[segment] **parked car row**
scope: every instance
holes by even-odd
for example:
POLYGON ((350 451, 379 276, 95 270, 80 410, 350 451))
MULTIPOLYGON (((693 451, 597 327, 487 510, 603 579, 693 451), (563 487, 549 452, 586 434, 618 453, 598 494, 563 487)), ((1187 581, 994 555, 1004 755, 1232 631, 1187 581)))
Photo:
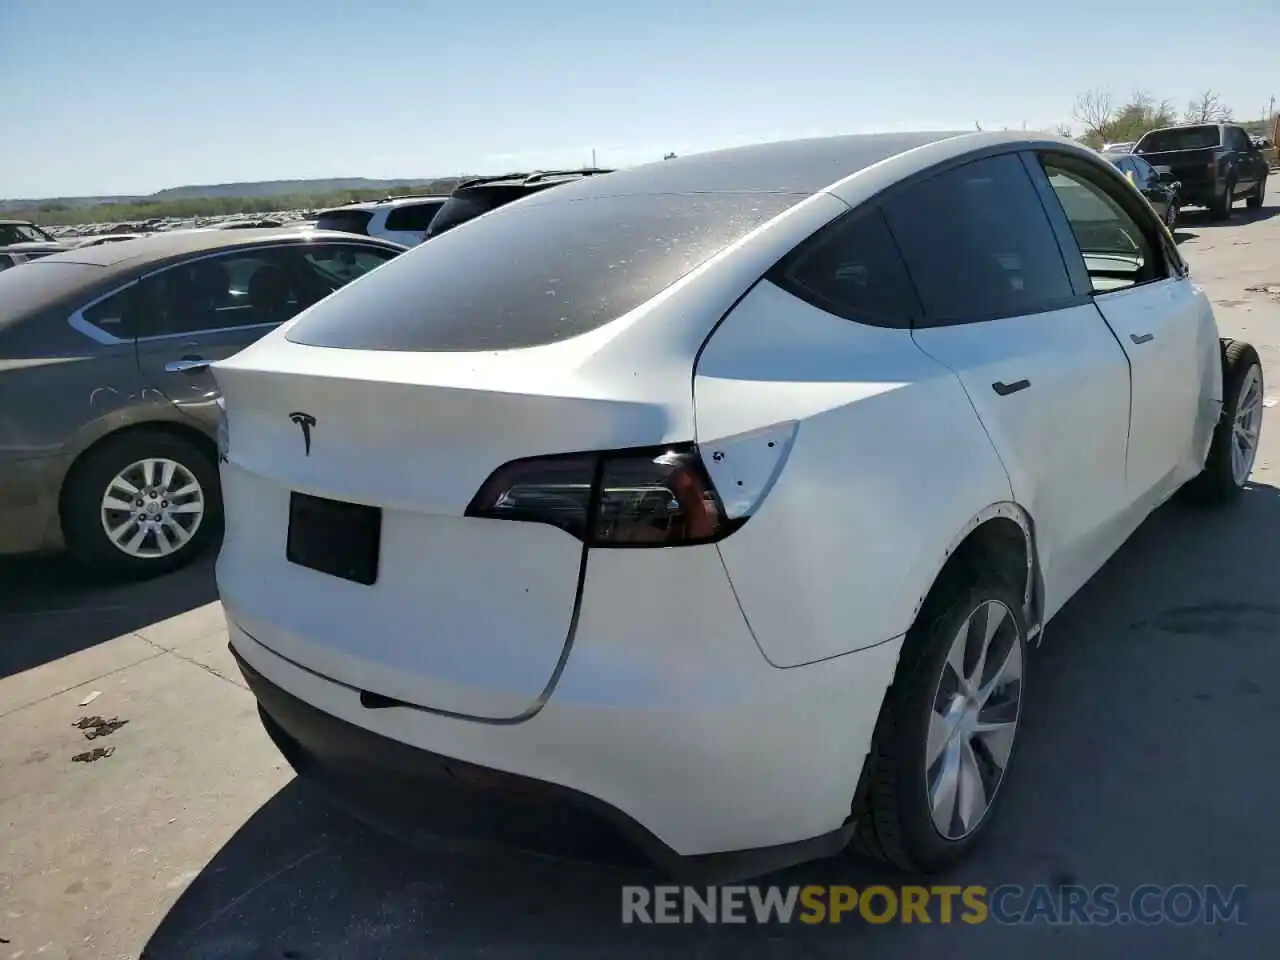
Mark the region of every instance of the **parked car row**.
POLYGON ((1177 494, 1214 504, 1235 501, 1246 487, 1261 437, 1263 378, 1253 347, 1220 339, 1212 311, 1158 214, 1112 162, 1069 140, 1004 133, 900 133, 773 143, 674 159, 601 175, 487 180, 458 191, 475 206, 521 196, 457 226, 443 204, 415 249, 345 232, 216 231, 156 237, 61 253, 0 275, 0 522, 9 549, 59 530, 80 558, 128 573, 172 567, 226 520, 216 573, 233 649, 271 737, 295 768, 390 825, 423 816, 438 791, 568 810, 615 825, 670 871, 714 883, 853 848, 910 871, 940 871, 969 853, 987 830, 1014 763, 1028 670, 1048 622, 1155 508, 1177 494))

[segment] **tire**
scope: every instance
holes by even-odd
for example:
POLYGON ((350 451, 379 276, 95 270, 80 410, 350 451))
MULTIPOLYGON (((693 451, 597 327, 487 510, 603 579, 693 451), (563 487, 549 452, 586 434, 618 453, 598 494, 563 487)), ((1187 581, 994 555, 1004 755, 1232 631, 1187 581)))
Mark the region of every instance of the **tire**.
MULTIPOLYGON (((940 871, 968 855, 990 826, 1015 752, 1024 691, 1027 628, 1023 617, 1020 590, 988 576, 973 586, 947 591, 952 597, 933 606, 941 614, 927 618, 922 614, 906 636, 897 673, 882 707, 863 780, 853 811, 857 826, 849 852, 869 856, 909 872, 928 873, 940 871), (935 703, 951 675, 947 661, 961 628, 974 616, 997 608, 1004 618, 992 645, 1017 651, 1016 699, 1005 717, 1012 716, 1005 772, 988 791, 991 803, 965 834, 957 836, 954 823, 949 837, 936 825, 927 793, 931 779, 926 760, 935 703)), ((944 763, 950 751, 943 749, 938 763, 944 763)), ((991 710, 999 688, 987 705, 991 710)), ((984 710, 984 720, 996 717, 984 710)))
POLYGON ((114 578, 143 579, 172 571, 194 560, 222 530, 222 507, 217 470, 212 456, 198 443, 162 430, 142 428, 108 438, 88 450, 75 465, 64 487, 61 507, 63 532, 68 551, 79 564, 99 574, 114 578), (141 528, 135 520, 127 530, 119 526, 131 516, 126 510, 108 510, 103 498, 114 491, 113 501, 137 508, 137 503, 116 480, 123 475, 139 492, 142 517, 159 526, 171 551, 163 553, 160 535, 153 526, 131 553, 111 540, 106 525, 114 525, 126 545, 136 537, 141 528), (141 464, 145 461, 163 461, 174 466, 170 491, 180 494, 170 502, 162 489, 164 466, 157 463, 152 474, 155 497, 147 490, 141 464), (203 505, 199 511, 192 504, 203 505))
POLYGON ((1221 504, 1236 500, 1243 491, 1255 458, 1261 429, 1265 387, 1262 369, 1256 350, 1247 342, 1225 340, 1222 349, 1223 379, 1223 402, 1222 413, 1214 432, 1204 469, 1183 488, 1186 498, 1198 503, 1221 504), (1242 430, 1253 428, 1252 453, 1244 455, 1248 465, 1241 473, 1241 462, 1235 459, 1237 424, 1243 416, 1242 430))
POLYGON ((1215 197, 1210 208, 1212 219, 1219 221, 1225 221, 1230 219, 1233 210, 1235 181, 1228 181, 1225 186, 1223 194, 1219 197, 1215 197))
POLYGON ((1264 174, 1255 190, 1247 199, 1246 204, 1248 209, 1253 210, 1260 209, 1264 201, 1266 189, 1266 181, 1268 177, 1264 174))

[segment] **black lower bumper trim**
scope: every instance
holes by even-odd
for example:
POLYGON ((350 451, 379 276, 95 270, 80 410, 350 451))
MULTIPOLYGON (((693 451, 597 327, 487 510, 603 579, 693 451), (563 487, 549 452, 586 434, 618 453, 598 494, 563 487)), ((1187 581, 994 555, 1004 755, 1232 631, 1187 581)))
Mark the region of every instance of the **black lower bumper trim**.
POLYGON ((299 776, 320 786, 343 807, 384 830, 412 842, 445 837, 461 838, 572 859, 632 866, 648 861, 683 883, 711 884, 735 881, 838 853, 846 846, 855 826, 850 822, 835 832, 785 845, 694 856, 679 855, 631 817, 596 798, 570 788, 441 756, 376 734, 317 709, 270 682, 231 649, 259 705, 259 712, 268 734, 299 776))

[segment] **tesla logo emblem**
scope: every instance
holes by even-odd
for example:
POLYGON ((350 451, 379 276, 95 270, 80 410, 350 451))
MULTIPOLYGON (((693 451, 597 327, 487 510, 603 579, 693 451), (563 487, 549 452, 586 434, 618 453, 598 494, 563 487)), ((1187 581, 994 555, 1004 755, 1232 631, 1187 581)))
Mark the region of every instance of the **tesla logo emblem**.
POLYGON ((309 456, 311 444, 311 429, 316 425, 316 421, 314 417, 304 412, 294 412, 289 415, 291 421, 298 425, 301 429, 303 435, 306 455, 309 456))

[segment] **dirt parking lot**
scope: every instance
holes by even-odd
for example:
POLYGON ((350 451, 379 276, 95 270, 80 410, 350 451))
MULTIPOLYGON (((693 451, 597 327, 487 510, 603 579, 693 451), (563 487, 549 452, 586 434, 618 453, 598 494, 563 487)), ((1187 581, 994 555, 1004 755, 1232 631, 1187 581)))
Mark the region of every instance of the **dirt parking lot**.
MULTIPOLYGON (((231 661, 208 562, 155 583, 109 588, 85 583, 57 561, 6 562, 0 569, 0 958, 299 960, 440 957, 644 956, 672 952, 693 956, 1038 957, 1273 957, 1280 928, 1280 647, 1280 423, 1271 407, 1253 485, 1237 508, 1209 513, 1172 505, 1161 510, 1050 625, 1034 673, 1016 780, 988 846, 953 878, 954 883, 1248 885, 1247 926, 1090 927, 845 924, 819 927, 622 927, 619 884, 656 881, 635 869, 604 869, 452 847, 410 852, 331 812, 294 779, 256 721, 255 704, 231 661), (74 722, 95 716, 124 723, 90 741, 74 722), (110 753, 92 763, 72 760, 98 746, 110 753)), ((1280 395, 1280 192, 1273 190, 1264 209, 1219 225, 1192 211, 1177 231, 1182 250, 1213 299, 1224 334, 1249 338, 1260 350, 1272 396, 1280 395)), ((903 882, 868 867, 831 862, 797 868, 769 880, 782 884, 903 882)))

